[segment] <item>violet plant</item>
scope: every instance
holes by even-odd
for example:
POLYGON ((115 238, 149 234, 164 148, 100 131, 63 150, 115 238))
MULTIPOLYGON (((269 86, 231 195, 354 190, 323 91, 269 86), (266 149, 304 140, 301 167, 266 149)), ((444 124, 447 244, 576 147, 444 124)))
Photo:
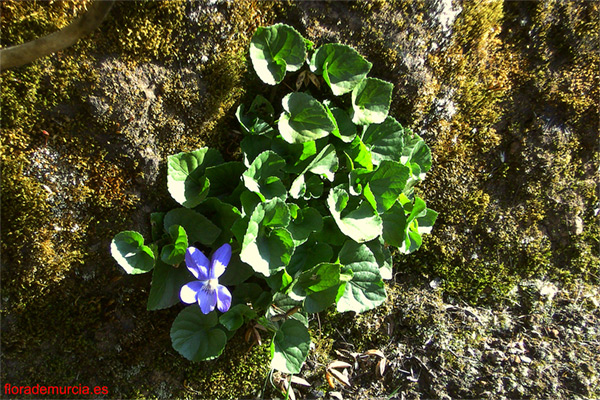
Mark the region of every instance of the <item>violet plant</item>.
POLYGON ((271 101, 258 94, 248 108, 242 105, 235 112, 245 137, 241 142, 242 160, 226 162, 218 151, 208 147, 168 157, 167 190, 182 207, 151 215, 152 241, 148 246, 139 232, 127 231, 116 234, 111 247, 112 255, 129 275, 154 271, 147 307, 151 311, 183 303, 188 304, 175 319, 171 330, 172 346, 188 360, 199 361, 218 358, 230 338, 241 328, 261 328, 271 336, 272 368, 291 374, 299 373, 308 354, 311 340, 308 328, 311 315, 333 307, 339 312, 366 312, 386 301, 385 279, 392 278, 392 248, 409 255, 420 247, 423 235, 430 232, 437 216, 413 190, 431 167, 431 151, 422 139, 389 115, 393 84, 368 76, 372 65, 351 47, 339 44, 325 44, 316 49, 291 26, 281 24, 257 29, 250 45, 250 58, 257 76, 270 87, 271 101), (294 85, 297 91, 284 92, 294 85))
POLYGON ((180 297, 183 303, 190 304, 198 303, 201 310, 206 315, 214 310, 216 306, 219 311, 224 312, 228 311, 231 305, 231 294, 226 287, 218 283, 218 278, 224 273, 231 256, 231 246, 226 243, 215 251, 210 261, 202 252, 194 247, 189 247, 186 251, 185 258, 185 262, 189 271, 197 280, 185 284, 180 291, 180 297))

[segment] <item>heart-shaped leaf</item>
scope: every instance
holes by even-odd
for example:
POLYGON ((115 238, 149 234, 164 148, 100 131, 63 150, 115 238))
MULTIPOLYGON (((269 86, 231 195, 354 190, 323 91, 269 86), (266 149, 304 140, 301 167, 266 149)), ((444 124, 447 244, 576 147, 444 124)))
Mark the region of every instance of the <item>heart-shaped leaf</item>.
POLYGON ((364 59, 357 51, 347 45, 337 44, 325 44, 317 49, 313 55, 310 64, 311 71, 317 74, 322 74, 325 80, 332 90, 334 95, 339 96, 345 93, 352 91, 357 84, 367 75, 373 65, 364 59))
POLYGON ((140 233, 133 231, 124 231, 116 235, 111 242, 111 253, 113 257, 124 270, 129 274, 140 274, 150 271, 154 267, 155 261, 155 256, 152 250, 149 246, 144 245, 144 239, 140 233))
POLYGON ((184 152, 174 155, 168 157, 167 172, 167 186, 170 194, 178 203, 188 208, 192 208, 201 203, 208 194, 210 184, 208 180, 204 175, 205 169, 208 167, 220 164, 224 161, 217 150, 207 148, 203 148, 192 152, 184 152))
POLYGON ((371 153, 371 158, 374 165, 379 165, 383 160, 387 160, 396 162, 400 161, 403 154, 404 144, 404 138, 406 130, 392 117, 388 116, 381 124, 371 124, 366 127, 362 136, 362 140, 371 153))
MULTIPOLYGON (((349 206, 349 201, 350 197, 345 189, 340 185, 330 190, 327 200, 327 204, 331 214, 342 232, 357 242, 360 243, 372 240, 382 234, 382 223, 381 219, 371 205, 366 201, 358 201, 358 205, 354 205, 349 206)), ((353 202, 356 203, 356 197, 353 202)))
POLYGON ((270 124, 273 122, 274 115, 274 111, 273 107, 267 99, 260 95, 257 95, 251 105, 247 112, 244 112, 244 105, 242 104, 239 106, 236 112, 236 116, 244 133, 254 135, 263 135, 274 131, 270 124))
POLYGON ((409 165, 418 165, 420 168, 411 168, 417 171, 415 178, 419 180, 424 180, 426 173, 431 169, 431 153, 429 148, 420 136, 411 132, 410 130, 406 130, 404 138, 404 145, 401 158, 401 163, 409 165))
POLYGON ((188 239, 184 228, 178 225, 173 225, 169 227, 169 234, 173 243, 163 246, 161 253, 161 260, 168 265, 176 266, 184 261, 185 253, 188 246, 188 239))
POLYGON ((383 221, 383 238, 385 242, 393 246, 398 247, 401 252, 407 254, 414 252, 421 246, 422 242, 421 235, 430 233, 437 217, 438 213, 433 210, 427 208, 425 202, 416 196, 413 203, 407 202, 402 206, 399 201, 393 205, 390 209, 381 216, 383 221))
POLYGON ((179 296, 181 287, 195 278, 190 273, 187 268, 181 267, 176 268, 161 261, 157 261, 156 265, 153 271, 152 282, 147 304, 147 310, 157 310, 167 308, 179 303, 181 301, 179 296))
POLYGON ((321 214, 314 208, 310 207, 306 207, 306 208, 298 210, 296 217, 289 224, 287 228, 291 235, 296 246, 298 246, 306 241, 312 232, 316 232, 321 230, 323 225, 321 214))
POLYGON ((246 322, 253 319, 257 318, 256 312, 245 304, 238 304, 233 306, 226 312, 220 316, 219 321, 222 325, 230 331, 234 331, 238 329, 246 322))
POLYGON ((321 103, 308 94, 299 92, 294 92, 285 96, 282 101, 282 105, 284 110, 279 119, 278 125, 279 131, 284 140, 290 143, 300 143, 313 141, 326 136, 335 129, 335 123, 321 103))
POLYGON ((314 241, 307 241, 295 249, 292 258, 286 268, 289 274, 294 275, 300 271, 302 271, 320 263, 326 262, 330 262, 334 254, 331 246, 326 243, 314 241))
POLYGON ((369 176, 368 181, 369 187, 377 206, 377 210, 380 214, 391 208, 405 187, 409 174, 409 168, 397 162, 384 160, 374 172, 369 176))
POLYGON ((314 141, 299 143, 289 143, 279 136, 272 139, 271 146, 272 150, 274 151, 284 159, 286 163, 284 170, 289 173, 299 173, 304 170, 311 160, 317 154, 320 147, 318 142, 314 141))
POLYGON ((204 315, 196 303, 183 309, 179 314, 174 321, 170 332, 173 348, 190 361, 204 361, 217 358, 223 351, 227 340, 227 336, 225 332, 217 326, 218 322, 216 311, 204 315))
POLYGON ((340 286, 340 264, 326 263, 321 263, 301 273, 294 282, 289 293, 290 297, 296 300, 304 300, 304 309, 308 312, 314 313, 322 311, 334 303, 336 299, 340 286))
POLYGON ((344 151, 350 159, 351 167, 348 169, 352 169, 362 167, 368 170, 373 170, 373 164, 372 157, 371 153, 367 147, 362 141, 360 137, 357 134, 352 141, 347 145, 343 147, 344 151))
POLYGON ((303 37, 292 27, 284 24, 277 24, 269 27, 259 27, 253 36, 250 45, 250 57, 254 68, 257 74, 262 81, 268 84, 273 85, 280 83, 283 79, 287 71, 293 72, 297 70, 304 64, 306 57, 306 48, 303 37))
POLYGON ((276 333, 271 345, 271 353, 272 359, 270 367, 278 370, 284 373, 293 374, 299 373, 303 364, 307 357, 310 346, 310 335, 306 326, 300 322, 294 319, 287 319, 281 326, 276 333))
POLYGON ((278 197, 284 200, 287 196, 287 191, 281 180, 284 174, 282 170, 286 162, 278 155, 272 151, 264 151, 256 157, 246 172, 243 173, 242 178, 245 186, 251 191, 259 195, 263 201, 278 197))
POLYGON ((391 83, 375 78, 365 78, 356 85, 352 92, 352 120, 355 124, 360 125, 375 124, 383 122, 388 114, 391 102, 391 97, 393 86, 391 83))
POLYGON ((323 176, 330 181, 333 181, 335 172, 338 168, 338 160, 334 145, 329 144, 323 148, 319 154, 314 157, 304 170, 292 183, 290 190, 290 195, 295 198, 303 197, 306 192, 305 174, 309 172, 319 176, 323 176))
POLYGON ((209 182, 209 196, 220 197, 230 195, 236 188, 240 182, 240 178, 245 169, 243 163, 235 161, 228 162, 206 168, 205 175, 209 182))
POLYGON ((385 246, 385 242, 382 237, 380 237, 372 241, 365 243, 369 248, 375 257, 377 262, 382 279, 387 280, 392 279, 393 275, 393 262, 391 253, 389 249, 385 246))
POLYGON ((294 249, 294 243, 291 234, 284 228, 275 228, 268 230, 263 225, 263 221, 265 217, 265 210, 261 202, 255 209, 249 219, 246 232, 243 238, 242 247, 240 255, 241 260, 251 266, 255 271, 260 273, 267 277, 284 268, 289 262, 294 249))
POLYGON ((376 307, 385 301, 386 294, 379 270, 379 266, 374 255, 366 244, 359 244, 353 241, 347 241, 340 251, 339 256, 340 263, 344 265, 345 269, 352 271, 352 277, 346 284, 345 290, 341 296, 337 301, 337 310, 340 312, 353 311, 359 313, 372 309, 376 307))
POLYGON ((340 108, 334 107, 329 110, 336 124, 336 129, 331 133, 335 136, 339 138, 342 142, 347 143, 351 143, 354 139, 357 133, 357 129, 350 117, 345 111, 340 108))
POLYGON ((172 225, 179 225, 183 227, 188 236, 188 242, 191 244, 199 242, 205 245, 211 245, 220 234, 222 230, 201 214, 186 208, 178 208, 170 211, 164 216, 164 227, 167 233, 172 225))

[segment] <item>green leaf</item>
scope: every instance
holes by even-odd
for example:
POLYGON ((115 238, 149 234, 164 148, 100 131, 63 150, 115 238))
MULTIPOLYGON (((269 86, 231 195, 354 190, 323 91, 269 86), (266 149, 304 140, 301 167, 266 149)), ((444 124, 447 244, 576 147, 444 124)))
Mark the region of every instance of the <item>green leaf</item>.
POLYGON ((169 234, 172 240, 172 244, 169 244, 163 247, 161 253, 161 260, 168 265, 176 266, 183 262, 185 257, 185 253, 188 247, 188 242, 187 235, 184 228, 178 225, 173 225, 169 227, 169 234))
POLYGON ((264 218, 261 224, 266 227, 287 227, 290 222, 290 212, 285 202, 279 198, 275 198, 275 199, 262 203, 258 206, 263 207, 264 211, 264 218))
POLYGON ((310 172, 317 175, 323 176, 330 181, 330 182, 334 180, 334 174, 338 167, 338 159, 333 145, 329 144, 324 148, 323 148, 319 154, 314 158, 306 168, 305 173, 310 172))
POLYGON ((140 233, 133 231, 123 231, 116 235, 111 242, 111 253, 113 257, 124 270, 129 274, 140 274, 150 271, 154 266, 155 256, 152 250, 149 246, 144 245, 144 239, 140 233))
POLYGON ((407 226, 407 220, 404 208, 399 203, 395 203, 390 209, 381 216, 383 223, 383 233, 382 235, 385 242, 395 247, 402 247, 406 236, 407 226))
POLYGON ((312 198, 320 198, 323 193, 324 186, 323 181, 317 176, 313 175, 308 178, 305 184, 306 186, 305 192, 303 196, 305 200, 309 200, 312 198))
POLYGON ((163 212, 155 212, 150 215, 151 224, 152 238, 153 241, 158 241, 164 236, 163 221, 165 213, 163 212))
POLYGON ((425 216, 421 217, 417 219, 418 223, 418 230, 419 234, 430 234, 437 218, 438 214, 437 212, 433 210, 428 208, 426 212, 425 216))
POLYGON ((294 249, 294 244, 290 233, 284 228, 274 228, 269 231, 261 225, 265 216, 265 210, 261 203, 256 207, 249 220, 247 230, 244 236, 240 256, 241 260, 251 266, 256 271, 268 277, 272 274, 284 268, 289 262, 294 249))
POLYGON ((271 124, 273 121, 274 115, 274 111, 273 107, 267 99, 260 95, 257 95, 253 101, 247 113, 244 113, 244 105, 242 104, 236 109, 236 116, 244 133, 254 135, 262 135, 267 134, 273 131, 271 124))
POLYGON ((230 331, 234 331, 238 329, 245 323, 256 318, 257 318, 257 313, 245 304, 238 304, 233 306, 226 312, 220 316, 219 321, 224 327, 230 331))
POLYGON ((369 187, 374 197, 377 204, 377 212, 380 214, 386 211, 393 206, 399 196, 405 188, 409 174, 409 169, 398 162, 384 160, 374 172, 370 176, 368 180, 369 187))
POLYGON ((305 242, 305 243, 297 247, 296 248, 289 263, 286 267, 286 269, 290 275, 294 275, 300 271, 302 271, 323 262, 330 262, 333 257, 333 250, 327 243, 319 242, 305 242))
POLYGON ((307 207, 297 211, 297 217, 292 220, 287 227, 288 230, 292 236, 295 245, 298 246, 306 241, 311 233, 320 231, 323 227, 322 216, 317 210, 311 207, 307 207))
POLYGON ((233 251, 232 256, 226 270, 223 274, 219 279, 219 283, 223 285, 228 286, 238 285, 242 283, 252 276, 254 272, 253 268, 246 263, 242 262, 240 259, 239 249, 234 248, 233 251))
POLYGON ((178 203, 188 208, 193 208, 202 202, 208 194, 210 183, 204 175, 205 168, 223 163, 223 159, 217 150, 207 148, 203 148, 192 152, 184 152, 174 155, 168 157, 167 174, 167 186, 170 194, 178 203))
POLYGON ((304 195, 306 191, 306 186, 304 174, 310 172, 317 175, 326 177, 330 181, 334 181, 334 174, 338 167, 338 159, 333 145, 329 144, 324 148, 323 148, 319 154, 312 159, 310 163, 305 169, 292 183, 290 190, 290 195, 294 198, 298 198, 304 195))
POLYGON ((364 168, 358 168, 350 171, 349 175, 349 193, 353 196, 358 196, 362 195, 365 187, 366 187, 373 172, 364 168))
POLYGON ((342 142, 347 143, 351 143, 354 139, 356 135, 357 131, 357 127, 353 124, 349 115, 343 110, 340 108, 334 107, 330 109, 330 110, 336 124, 336 129, 331 133, 339 138, 342 142))
POLYGON ((306 57, 306 47, 303 37, 293 28, 284 24, 277 24, 269 27, 259 27, 253 36, 250 45, 250 57, 254 68, 257 74, 262 81, 268 84, 273 85, 280 83, 283 79, 287 71, 293 72, 297 70, 304 64, 306 57))
POLYGON ((288 203, 286 204, 289 210, 291 218, 294 219, 298 218, 298 211, 300 210, 300 206, 294 203, 288 203))
POLYGON ((166 264, 159 260, 156 265, 153 271, 152 282, 147 304, 147 310, 157 310, 167 308, 181 302, 179 295, 182 286, 195 279, 185 267, 181 266, 176 268, 166 264))
POLYGON ((401 162, 408 165, 413 165, 412 169, 419 171, 415 174, 417 179, 423 180, 426 174, 431 168, 431 153, 429 148, 420 136, 411 132, 410 130, 406 130, 404 138, 405 144, 402 151, 401 162), (419 168, 414 168, 415 163, 419 168))
POLYGON ((354 137, 353 141, 343 148, 344 151, 351 160, 352 166, 357 165, 369 170, 373 169, 372 155, 367 147, 362 141, 358 135, 354 137))
POLYGON ((206 168, 205 174, 210 183, 209 188, 209 196, 216 197, 228 195, 232 193, 240 182, 240 178, 242 174, 246 169, 243 163, 235 161, 223 163, 219 165, 206 168))
POLYGON ((322 298, 316 297, 313 298, 317 304, 313 301, 312 310, 316 308, 326 308, 335 301, 337 290, 340 284, 340 278, 341 264, 321 263, 301 273, 293 283, 289 295, 292 298, 300 301, 315 293, 326 291, 333 288, 329 297, 322 298), (322 301, 328 301, 328 304, 318 304, 322 301))
POLYGON ((327 204, 332 216, 340 229, 343 233, 359 243, 369 241, 381 235, 382 231, 382 223, 381 219, 371 205, 365 201, 360 202, 357 207, 348 207, 349 200, 349 196, 346 190, 340 185, 330 190, 327 200, 327 204), (344 211, 344 216, 341 215, 344 211))
POLYGON ((267 283, 273 292, 285 292, 285 289, 289 286, 292 281, 292 277, 284 270, 281 270, 276 273, 270 276, 265 279, 267 283))
POLYGON ((340 246, 344 243, 347 238, 345 234, 340 230, 336 221, 333 217, 329 216, 323 216, 323 226, 322 230, 311 234, 310 239, 318 242, 327 243, 336 246, 340 246))
POLYGON ((227 242, 231 239, 232 235, 231 229, 234 223, 241 218, 241 213, 238 208, 228 203, 222 201, 214 197, 209 197, 194 209, 208 218, 212 222, 222 230, 220 235, 214 241, 219 244, 227 242))
MULTIPOLYGON (((287 295, 281 292, 276 292, 272 299, 271 305, 268 308, 265 317, 268 319, 277 319, 273 317, 281 317, 281 312, 286 313, 290 312, 294 308, 300 308, 301 304, 300 302, 293 299, 287 295)), ((293 319, 301 323, 307 328, 309 324, 308 319, 306 315, 302 310, 297 310, 299 311, 292 314, 287 318, 293 319)))
POLYGON ((217 326, 218 322, 218 318, 216 312, 212 312, 206 315, 202 313, 198 305, 191 305, 181 311, 174 321, 170 332, 173 348, 190 361, 202 361, 211 360, 217 358, 223 351, 227 341, 226 333, 222 329, 217 326))
POLYGON ((345 287, 345 283, 342 283, 322 291, 309 294, 304 300, 303 305, 304 309, 309 313, 318 313, 325 310, 333 304, 336 300, 340 294, 338 293, 345 287))
POLYGON ((340 44, 325 44, 317 49, 313 55, 310 64, 311 71, 317 74, 322 74, 326 82, 330 87, 334 95, 339 96, 345 93, 352 91, 357 84, 366 77, 372 66, 372 64, 366 60, 352 48, 348 46, 340 44))
POLYGON ((248 169, 242 176, 244 184, 249 190, 259 195, 263 201, 278 197, 284 200, 287 196, 287 191, 281 180, 284 174, 282 170, 286 162, 278 155, 272 151, 265 151, 257 156, 248 169))
POLYGON ((220 234, 221 230, 209 220, 201 214, 186 208, 179 208, 169 211, 164 218, 164 225, 165 231, 168 231, 172 225, 179 225, 183 227, 188 236, 188 242, 190 245, 196 242, 199 242, 205 245, 211 245, 217 238, 220 234))
POLYGON ((289 194, 292 198, 297 199, 301 197, 303 197, 306 192, 306 185, 304 173, 295 178, 291 185, 289 190, 289 194))
POLYGON ((271 149, 274 151, 285 160, 285 164, 284 171, 290 173, 299 173, 304 170, 314 156, 318 153, 317 142, 313 141, 300 143, 289 143, 279 136, 276 136, 271 142, 271 149))
POLYGON ((261 199, 259 195, 255 193, 247 191, 244 191, 240 197, 242 208, 242 215, 249 217, 254 211, 259 204, 261 203, 261 199))
MULTIPOLYGON (((426 233, 430 232, 437 216, 435 211, 427 209, 424 201, 418 197, 415 197, 410 213, 407 218, 407 229, 405 239, 399 249, 403 254, 408 254, 418 250, 422 243, 421 232, 426 233), (420 223, 423 223, 424 227, 420 228, 420 223)), ((405 204, 405 208, 411 204, 405 204)))
POLYGON ((272 139, 267 136, 246 136, 240 143, 240 147, 244 157, 244 166, 245 164, 248 168, 251 164, 258 156, 260 154, 271 147, 272 139))
POLYGON ((265 309, 270 306, 272 298, 270 291, 263 289, 259 284, 245 282, 236 286, 232 294, 232 306, 238 304, 244 304, 251 303, 255 309, 265 309))
POLYGON ((384 226, 383 237, 386 243, 399 248, 402 253, 407 254, 414 252, 421 246, 422 241, 421 234, 430 233, 437 217, 438 213, 433 210, 427 208, 425 202, 416 196, 413 203, 407 202, 403 206, 399 203, 394 204, 392 208, 382 215, 383 222, 384 226))
POLYGON ((407 131, 392 117, 387 117, 381 124, 371 124, 366 127, 362 136, 362 140, 370 152, 372 161, 374 165, 379 165, 383 160, 387 160, 396 162, 400 161, 403 153, 405 132, 407 131))
POLYGON ((297 92, 292 92, 285 96, 282 101, 282 105, 284 110, 279 119, 278 125, 279 131, 284 140, 290 143, 300 143, 312 141, 325 137, 335 129, 335 124, 322 104, 311 96, 305 93, 297 92))
POLYGON ((419 249, 422 243, 422 238, 415 226, 413 224, 409 224, 409 229, 406 235, 406 238, 401 247, 399 247, 400 252, 405 254, 409 254, 419 249))
POLYGON ((377 262, 382 279, 387 280, 392 279, 393 275, 393 261, 391 253, 389 249, 385 245, 385 243, 382 237, 374 240, 367 243, 366 244, 369 248, 375 257, 377 262))
POLYGON ((353 241, 347 241, 339 252, 339 260, 348 270, 352 271, 352 278, 347 282, 343 294, 338 298, 337 305, 337 310, 340 312, 353 311, 359 313, 372 309, 383 303, 386 297, 386 294, 379 270, 379 266, 374 255, 366 244, 359 244, 353 241))
POLYGON ((289 319, 284 322, 276 333, 271 345, 271 353, 272 359, 270 367, 284 373, 293 374, 299 373, 303 364, 307 357, 310 346, 310 335, 307 328, 300 322, 294 319, 289 319))
POLYGON ((414 202, 411 208, 409 203, 404 205, 405 210, 410 207, 410 213, 407 219, 410 224, 414 219, 426 216, 427 210, 426 204, 420 197, 415 197, 414 202))
POLYGON ((376 124, 384 121, 388 114, 391 102, 391 96, 393 88, 392 84, 388 82, 374 78, 365 78, 352 90, 352 121, 358 125, 376 124))

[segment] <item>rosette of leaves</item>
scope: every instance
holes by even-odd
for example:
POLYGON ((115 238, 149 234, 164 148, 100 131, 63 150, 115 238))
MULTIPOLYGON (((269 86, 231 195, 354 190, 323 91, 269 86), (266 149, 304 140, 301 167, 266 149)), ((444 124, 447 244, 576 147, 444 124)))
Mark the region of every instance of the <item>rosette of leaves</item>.
POLYGON ((225 161, 216 150, 206 148, 170 156, 168 160, 168 190, 181 207, 167 212, 151 214, 153 243, 146 245, 141 235, 131 231, 119 233, 113 241, 112 254, 127 273, 142 273, 154 269, 148 309, 165 308, 177 303, 179 288, 193 278, 181 265, 186 247, 192 245, 211 252, 224 243, 232 244, 233 257, 220 283, 229 287, 233 297, 231 309, 221 315, 216 310, 205 316, 195 304, 184 308, 174 322, 171 334, 174 348, 191 361, 208 360, 220 355, 227 341, 239 328, 259 326, 271 334, 272 367, 287 373, 298 374, 307 356, 310 345, 307 316, 334 306, 338 312, 363 312, 379 306, 386 298, 384 280, 392 278, 392 251, 410 254, 420 247, 423 234, 430 233, 437 216, 413 190, 431 168, 431 153, 424 140, 389 115, 392 84, 368 75, 372 65, 350 47, 338 44, 326 44, 316 49, 293 28, 280 24, 258 29, 250 44, 250 58, 258 77, 267 85, 248 107, 241 104, 235 114, 246 137, 241 141, 242 161, 225 161), (303 87, 305 83, 314 84, 301 91, 290 91, 290 86, 303 87))

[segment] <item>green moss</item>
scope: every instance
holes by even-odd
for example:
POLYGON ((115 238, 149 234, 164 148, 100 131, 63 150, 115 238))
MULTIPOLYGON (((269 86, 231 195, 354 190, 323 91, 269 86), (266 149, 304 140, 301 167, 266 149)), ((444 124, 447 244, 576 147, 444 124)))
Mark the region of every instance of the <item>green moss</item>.
POLYGON ((187 395, 191 398, 196 398, 200 393, 203 397, 214 398, 223 398, 232 399, 246 397, 259 394, 268 376, 270 368, 270 352, 268 344, 260 346, 253 346, 243 340, 241 333, 238 333, 236 337, 228 342, 226 349, 222 356, 214 362, 206 363, 200 370, 195 363, 192 369, 190 367, 187 377, 188 384, 186 389, 187 395))

